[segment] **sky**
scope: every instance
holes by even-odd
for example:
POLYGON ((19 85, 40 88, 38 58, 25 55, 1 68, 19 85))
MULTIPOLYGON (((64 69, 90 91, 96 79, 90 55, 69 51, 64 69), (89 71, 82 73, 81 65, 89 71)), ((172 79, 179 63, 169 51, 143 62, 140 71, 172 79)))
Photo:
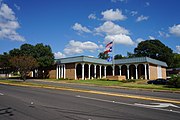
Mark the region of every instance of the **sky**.
POLYGON ((45 45, 50 45, 56 59, 60 58, 83 55, 88 56, 97 57, 99 53, 104 51, 107 43, 114 40, 113 50, 113 54, 120 54, 127 57, 127 52, 133 53, 134 50, 141 41, 157 39, 167 46, 172 49, 174 53, 180 53, 180 0, 0 0, 0 55, 15 48, 19 48, 21 45, 26 43, 34 45, 41 43, 45 45))

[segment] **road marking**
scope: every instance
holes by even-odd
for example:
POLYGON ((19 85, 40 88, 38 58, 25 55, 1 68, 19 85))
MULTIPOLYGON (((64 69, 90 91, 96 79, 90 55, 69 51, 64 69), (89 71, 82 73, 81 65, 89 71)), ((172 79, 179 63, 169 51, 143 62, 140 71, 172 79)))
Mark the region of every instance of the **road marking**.
POLYGON ((145 100, 156 101, 161 102, 172 103, 176 104, 180 104, 180 101, 178 100, 171 99, 165 98, 159 98, 155 97, 143 96, 134 95, 126 94, 117 93, 105 92, 100 91, 88 90, 79 89, 71 88, 58 87, 52 86, 42 86, 38 85, 40 86, 36 85, 38 86, 33 85, 32 87, 32 85, 28 85, 13 83, 8 83, 0 82, 0 84, 2 84, 16 86, 28 87, 41 88, 51 89, 58 90, 70 91, 77 92, 87 93, 96 94, 111 96, 121 97, 128 98, 138 99, 145 100))
POLYGON ((0 94, 2 96, 5 94, 1 93, 0 94))
POLYGON ((155 108, 162 108, 171 107, 180 108, 179 106, 174 105, 170 103, 153 103, 149 105, 145 104, 135 103, 135 105, 140 106, 148 107, 155 108))
POLYGON ((140 106, 136 104, 132 104, 121 102, 119 102, 108 100, 96 98, 83 96, 77 95, 76 96, 76 97, 85 99, 94 100, 98 101, 111 103, 123 105, 131 106, 145 108, 156 110, 164 111, 167 112, 171 112, 180 114, 180 111, 170 110, 166 109, 156 108, 144 106, 140 106))

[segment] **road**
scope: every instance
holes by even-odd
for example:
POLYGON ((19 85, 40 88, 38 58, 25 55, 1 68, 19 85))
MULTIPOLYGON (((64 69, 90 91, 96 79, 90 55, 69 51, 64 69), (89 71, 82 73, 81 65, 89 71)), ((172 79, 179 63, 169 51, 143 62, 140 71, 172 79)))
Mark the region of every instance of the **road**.
POLYGON ((5 85, 0 85, 0 120, 171 120, 180 120, 179 115, 180 117, 180 107, 179 109, 180 104, 169 103, 161 104, 163 103, 151 104, 157 101, 153 101, 137 99, 105 95, 79 92, 61 90, 53 90, 41 88, 26 87, 22 87, 5 85))
POLYGON ((146 90, 130 89, 121 89, 109 87, 92 86, 87 85, 83 85, 71 83, 54 82, 50 81, 31 79, 31 80, 26 81, 28 82, 42 84, 56 86, 61 87, 65 87, 79 89, 88 90, 92 90, 106 92, 120 93, 127 94, 139 95, 148 96, 156 97, 167 98, 180 100, 180 93, 176 93, 164 92, 155 92, 150 90, 146 90))

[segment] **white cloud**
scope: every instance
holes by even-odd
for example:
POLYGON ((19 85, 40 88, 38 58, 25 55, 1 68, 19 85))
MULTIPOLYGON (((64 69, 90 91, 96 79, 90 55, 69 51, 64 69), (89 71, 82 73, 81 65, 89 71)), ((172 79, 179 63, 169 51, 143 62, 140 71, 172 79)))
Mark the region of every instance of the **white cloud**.
POLYGON ((138 43, 143 42, 141 41, 146 41, 142 38, 139 38, 135 41, 138 43))
POLYGON ((87 17, 90 19, 96 19, 96 15, 95 14, 91 14, 87 17))
POLYGON ((102 47, 102 45, 98 46, 96 43, 89 41, 84 42, 72 40, 70 42, 69 40, 68 46, 67 44, 64 50, 64 52, 66 55, 79 54, 85 52, 83 51, 88 51, 93 52, 97 50, 97 49, 101 49, 102 47))
POLYGON ((18 22, 16 16, 15 18, 15 13, 13 12, 11 8, 9 8, 7 4, 1 3, 0 4, 0 38, 3 39, 8 39, 16 41, 25 41, 25 38, 17 33, 16 31, 19 27, 20 29, 20 26, 18 22))
POLYGON ((177 53, 180 54, 180 46, 178 46, 180 45, 176 46, 177 53))
POLYGON ((18 10, 20 10, 20 6, 19 6, 16 4, 14 4, 14 7, 18 10))
POLYGON ((66 56, 66 55, 60 52, 56 52, 58 53, 54 53, 55 60, 56 59, 65 58, 66 56))
POLYGON ((129 38, 131 37, 124 34, 118 34, 116 35, 108 35, 105 37, 105 41, 103 42, 107 43, 111 41, 114 41, 116 43, 114 44, 119 44, 130 45, 134 45, 135 44, 131 38, 129 38))
POLYGON ((151 36, 149 36, 150 41, 151 40, 155 40, 155 37, 151 36))
POLYGON ((98 33, 104 33, 108 35, 124 34, 129 34, 129 31, 122 27, 118 25, 113 23, 114 22, 109 21, 105 21, 107 22, 103 22, 105 23, 97 28, 95 28, 95 31, 98 33))
POLYGON ((13 9, 9 8, 7 4, 2 3, 0 9, 0 16, 5 19, 10 20, 15 20, 16 19, 15 14, 12 10, 13 9))
POLYGON ((132 11, 130 12, 131 16, 134 16, 138 14, 138 12, 136 11, 132 11))
POLYGON ((73 30, 75 30, 81 33, 85 32, 86 33, 90 33, 91 32, 87 27, 83 27, 81 24, 77 23, 75 23, 73 27, 72 26, 73 30))
POLYGON ((160 37, 162 37, 167 38, 171 36, 169 34, 162 31, 158 31, 160 37))
POLYGON ((175 25, 171 27, 169 27, 169 31, 170 33, 179 37, 180 37, 180 24, 176 25, 175 25))
POLYGON ((103 20, 108 20, 112 21, 121 20, 125 20, 127 17, 124 15, 123 15, 121 10, 117 9, 115 11, 112 9, 108 10, 107 10, 101 13, 103 16, 103 20))
POLYGON ((149 16, 144 16, 143 15, 139 16, 136 20, 138 22, 142 21, 150 19, 149 18, 149 16))

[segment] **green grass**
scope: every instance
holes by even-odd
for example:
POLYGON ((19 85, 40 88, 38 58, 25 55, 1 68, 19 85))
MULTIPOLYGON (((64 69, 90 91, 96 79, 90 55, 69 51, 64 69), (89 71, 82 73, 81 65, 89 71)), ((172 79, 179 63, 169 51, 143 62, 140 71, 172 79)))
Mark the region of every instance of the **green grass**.
MULTIPOLYGON (((118 81, 102 80, 97 79, 93 80, 64 80, 48 79, 42 79, 46 81, 51 81, 61 83, 69 83, 84 84, 89 85, 106 86, 119 87, 128 88, 133 89, 131 88, 140 89, 144 89, 157 90, 161 90, 176 91, 180 91, 180 88, 168 88, 167 86, 163 85, 159 85, 147 84, 147 80, 136 80, 135 82, 131 81, 130 82, 118 81)), ((51 85, 46 85, 33 83, 20 81, 6 80, 0 80, 0 82, 4 82, 8 83, 19 84, 29 85, 36 86, 48 87, 51 85)))
POLYGON ((62 83, 60 82, 71 83, 86 84, 91 85, 106 86, 112 86, 119 87, 132 88, 147 89, 157 90, 161 90, 176 91, 180 91, 180 88, 170 88, 164 85, 159 85, 147 84, 147 80, 135 80, 135 82, 131 81, 133 82, 116 81, 104 80, 94 79, 96 80, 64 80, 50 79, 46 79, 49 81, 56 81, 62 83))
POLYGON ((37 86, 46 87, 47 86, 47 87, 51 85, 47 85, 42 84, 32 83, 24 81, 20 81, 6 80, 1 80, 0 78, 0 82, 7 83, 11 83, 15 85, 24 85, 37 86))

